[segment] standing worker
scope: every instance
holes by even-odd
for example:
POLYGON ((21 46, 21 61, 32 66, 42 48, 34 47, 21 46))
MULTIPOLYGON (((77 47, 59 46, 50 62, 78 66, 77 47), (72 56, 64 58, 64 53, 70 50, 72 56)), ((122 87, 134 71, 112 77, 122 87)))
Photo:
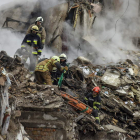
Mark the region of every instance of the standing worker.
POLYGON ((37 36, 38 30, 38 28, 35 24, 33 27, 32 25, 31 32, 31 33, 25 36, 25 39, 24 37, 21 47, 21 51, 22 49, 24 53, 23 54, 22 59, 24 64, 25 64, 29 56, 30 61, 30 65, 29 69, 31 72, 32 73, 33 73, 37 62, 38 55, 41 55, 42 49, 42 47, 40 39, 38 35, 37 36))
POLYGON ((93 108, 92 115, 95 117, 96 121, 94 121, 98 124, 100 124, 100 120, 98 114, 100 107, 101 102, 101 98, 99 94, 100 92, 100 88, 99 87, 95 87, 92 89, 93 93, 91 93, 87 94, 85 98, 84 99, 84 103, 88 104, 89 106, 93 108))
POLYGON ((35 24, 33 24, 28 28, 27 33, 28 34, 32 33, 31 32, 32 26, 36 25, 37 27, 38 25, 39 30, 37 34, 40 38, 41 39, 42 47, 43 48, 44 48, 46 36, 46 33, 44 27, 43 28, 41 24, 43 23, 43 18, 41 17, 37 17, 36 22, 35 20, 35 24))
POLYGON ((50 59, 46 59, 43 61, 42 61, 38 64, 37 65, 35 71, 35 77, 37 81, 38 84, 41 84, 52 85, 52 81, 50 72, 52 71, 53 67, 55 67, 60 71, 66 70, 67 72, 68 68, 67 66, 63 67, 61 67, 60 62, 60 58, 58 56, 54 56, 50 59))

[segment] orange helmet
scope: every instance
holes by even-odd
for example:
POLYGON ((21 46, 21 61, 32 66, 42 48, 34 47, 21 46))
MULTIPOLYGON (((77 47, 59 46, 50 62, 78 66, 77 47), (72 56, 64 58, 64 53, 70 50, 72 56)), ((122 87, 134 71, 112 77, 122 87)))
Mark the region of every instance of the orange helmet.
POLYGON ((95 87, 91 90, 99 94, 100 90, 101 91, 99 87, 95 87))

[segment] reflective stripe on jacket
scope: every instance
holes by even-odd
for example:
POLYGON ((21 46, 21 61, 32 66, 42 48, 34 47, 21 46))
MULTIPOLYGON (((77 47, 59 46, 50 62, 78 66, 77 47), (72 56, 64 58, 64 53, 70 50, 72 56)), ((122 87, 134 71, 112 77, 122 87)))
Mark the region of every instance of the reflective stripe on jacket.
POLYGON ((27 47, 25 46, 33 47, 33 52, 31 53, 37 55, 39 51, 40 53, 42 49, 42 45, 39 37, 37 36, 39 35, 33 34, 28 34, 28 36, 27 34, 23 40, 21 47, 22 48, 27 47))
POLYGON ((55 64, 57 61, 53 59, 44 59, 46 60, 42 61, 38 64, 37 65, 35 71, 38 71, 43 72, 47 71, 51 72, 54 66, 55 67, 57 66, 55 64))
MULTIPOLYGON (((45 31, 44 27, 40 26, 39 28, 38 26, 39 30, 37 34, 40 38, 43 45, 44 44, 45 44, 46 35, 46 31, 45 31)), ((33 25, 34 26, 36 24, 32 24, 32 25, 30 25, 28 29, 26 34, 30 34, 31 33, 31 29, 33 25)))
POLYGON ((95 109, 98 109, 99 111, 101 103, 101 98, 99 94, 98 95, 94 97, 92 93, 89 93, 89 95, 88 93, 84 99, 84 103, 88 103, 89 106, 95 109))

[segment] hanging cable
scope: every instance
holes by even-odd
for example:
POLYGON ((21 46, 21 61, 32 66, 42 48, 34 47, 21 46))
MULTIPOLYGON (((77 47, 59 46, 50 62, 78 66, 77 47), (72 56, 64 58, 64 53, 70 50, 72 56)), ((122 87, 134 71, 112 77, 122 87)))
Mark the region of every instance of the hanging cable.
POLYGON ((127 6, 125 11, 124 12, 117 20, 115 24, 115 32, 113 36, 109 39, 105 41, 102 42, 105 42, 109 40, 112 40, 116 34, 117 24, 119 20, 123 17, 128 9, 129 5, 129 0, 128 1, 127 6))

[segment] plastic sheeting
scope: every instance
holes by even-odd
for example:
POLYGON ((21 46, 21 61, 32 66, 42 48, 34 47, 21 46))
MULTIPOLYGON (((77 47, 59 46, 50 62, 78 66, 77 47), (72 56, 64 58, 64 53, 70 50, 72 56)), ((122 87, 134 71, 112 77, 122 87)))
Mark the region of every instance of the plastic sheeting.
POLYGON ((0 125, 2 129, 1 132, 2 136, 3 135, 7 134, 7 130, 9 126, 11 112, 11 108, 9 106, 9 100, 8 89, 11 84, 11 82, 4 68, 3 67, 2 74, 3 75, 7 76, 6 77, 6 81, 4 87, 1 86, 1 93, 0 97, 1 95, 0 100, 1 109, 0 116, 0 125))

